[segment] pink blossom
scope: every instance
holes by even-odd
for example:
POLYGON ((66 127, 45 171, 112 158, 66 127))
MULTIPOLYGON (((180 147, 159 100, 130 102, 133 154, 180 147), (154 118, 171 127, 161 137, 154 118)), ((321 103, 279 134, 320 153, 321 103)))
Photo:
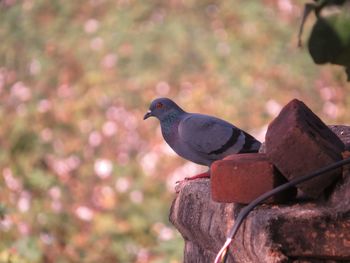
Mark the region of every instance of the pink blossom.
POLYGON ((82 220, 85 221, 90 221, 92 220, 94 216, 94 211, 89 208, 85 206, 79 206, 75 211, 77 217, 82 220))
POLYGON ((116 123, 112 121, 108 121, 106 122, 105 122, 102 128, 103 134, 108 137, 114 136, 118 129, 118 128, 116 123))
POLYGON ((95 19, 90 19, 86 21, 84 25, 84 29, 86 33, 91 33, 89 34, 96 32, 99 27, 99 21, 95 19))
POLYGON ((110 176, 112 172, 113 168, 113 165, 111 161, 107 159, 98 159, 97 161, 96 159, 94 166, 94 170, 98 177, 99 177, 102 179, 104 179, 110 176))
POLYGON ((102 137, 100 133, 101 132, 95 131, 94 131, 90 133, 89 138, 89 142, 90 146, 95 147, 99 146, 100 145, 102 141, 102 137))

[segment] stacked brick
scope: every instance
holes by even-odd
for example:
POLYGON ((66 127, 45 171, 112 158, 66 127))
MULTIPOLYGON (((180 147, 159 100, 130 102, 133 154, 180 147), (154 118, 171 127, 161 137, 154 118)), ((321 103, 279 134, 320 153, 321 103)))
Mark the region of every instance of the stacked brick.
MULTIPOLYGON (((224 202, 229 203, 233 202, 246 204, 262 194, 282 184, 288 182, 267 158, 266 154, 256 153, 247 154, 231 155, 223 160, 213 163, 212 168, 211 182, 212 190, 212 197, 214 201, 224 202)), ((265 202, 274 203, 284 202, 295 196, 296 192, 295 187, 270 198, 265 202)))
MULTIPOLYGON (((266 136, 266 153, 258 153, 234 155, 222 160, 213 163, 211 170, 211 191, 213 200, 220 202, 234 202, 247 204, 262 194, 290 180, 303 176, 334 162, 341 160, 344 149, 344 143, 301 101, 294 99, 285 106, 277 117, 270 123, 266 136)), ((341 169, 337 169, 303 183, 296 187, 307 196, 316 199, 333 183, 341 173, 341 169)), ((290 189, 266 201, 276 203, 285 202, 294 198, 296 193, 295 189, 290 189)))

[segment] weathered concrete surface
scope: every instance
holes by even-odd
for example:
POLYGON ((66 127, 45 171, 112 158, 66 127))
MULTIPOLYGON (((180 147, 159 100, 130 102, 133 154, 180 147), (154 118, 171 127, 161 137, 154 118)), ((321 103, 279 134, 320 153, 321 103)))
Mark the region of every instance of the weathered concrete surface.
MULTIPOLYGON (((170 220, 184 237, 185 241, 184 262, 187 263, 199 262, 201 263, 212 262, 223 244, 227 233, 234 223, 234 218, 243 206, 235 203, 225 204, 212 201, 210 195, 210 182, 208 178, 184 183, 180 187, 180 191, 171 208, 170 220)), ((252 213, 259 216, 250 217, 242 226, 235 240, 233 247, 235 253, 230 255, 229 262, 282 262, 287 258, 277 248, 273 251, 270 240, 266 234, 261 228, 263 222, 268 218, 266 213, 257 211, 252 213)))
MULTIPOLYGON (((304 202, 281 205, 261 205, 251 212, 242 225, 230 247, 230 252, 228 262, 295 262, 350 262, 350 168, 344 169, 342 178, 330 189, 327 199, 311 202, 304 202)), ((185 238, 184 263, 201 263, 212 262, 225 240, 226 236, 242 206, 234 203, 225 204, 212 201, 210 194, 210 179, 201 179, 196 181, 185 182, 178 187, 178 193, 172 205, 170 213, 170 220, 185 238)), ((350 144, 350 127, 337 126, 331 128, 343 141, 347 148, 350 144)))
POLYGON ((350 150, 350 126, 342 125, 328 125, 328 126, 341 140, 344 144, 345 146, 345 150, 350 150))

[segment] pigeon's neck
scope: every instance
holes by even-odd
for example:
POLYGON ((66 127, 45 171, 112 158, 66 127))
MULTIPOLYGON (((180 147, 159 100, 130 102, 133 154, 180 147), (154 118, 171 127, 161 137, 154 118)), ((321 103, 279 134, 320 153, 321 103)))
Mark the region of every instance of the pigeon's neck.
POLYGON ((174 127, 178 124, 181 119, 181 116, 186 113, 185 112, 181 110, 171 110, 173 111, 169 111, 165 116, 162 116, 161 121, 160 121, 163 134, 165 135, 169 135, 175 130, 174 127))

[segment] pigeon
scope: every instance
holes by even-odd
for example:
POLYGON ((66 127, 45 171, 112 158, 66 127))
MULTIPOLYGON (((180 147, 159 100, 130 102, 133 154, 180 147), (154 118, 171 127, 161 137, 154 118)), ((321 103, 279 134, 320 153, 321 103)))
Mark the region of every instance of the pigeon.
POLYGON ((147 112, 144 116, 144 121, 150 117, 155 117, 159 120, 163 137, 169 146, 180 156, 195 163, 209 167, 209 172, 185 179, 192 179, 204 177, 210 177, 210 166, 215 160, 220 160, 229 155, 234 154, 258 152, 261 145, 259 141, 249 134, 226 121, 212 116, 196 113, 189 113, 185 111, 173 101, 168 98, 158 98, 153 100, 147 112))

